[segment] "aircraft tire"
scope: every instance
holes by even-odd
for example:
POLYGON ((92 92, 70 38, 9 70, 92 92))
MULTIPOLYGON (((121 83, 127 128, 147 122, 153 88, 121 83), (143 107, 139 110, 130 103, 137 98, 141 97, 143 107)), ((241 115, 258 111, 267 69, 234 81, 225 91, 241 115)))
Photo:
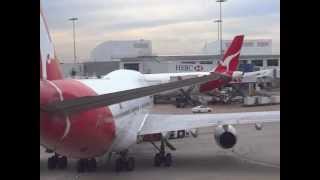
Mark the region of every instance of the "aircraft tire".
POLYGON ((133 157, 129 157, 127 162, 126 163, 127 166, 126 167, 127 171, 133 171, 135 167, 135 161, 133 157))
POLYGON ((121 159, 119 157, 116 161, 115 166, 115 171, 118 172, 122 171, 123 167, 123 164, 121 159))
POLYGON ((91 158, 93 159, 89 159, 88 162, 88 167, 87 167, 89 172, 91 172, 96 171, 97 167, 97 163, 95 158, 91 158))
POLYGON ((49 170, 52 170, 56 168, 57 164, 57 157, 55 156, 51 156, 53 157, 48 158, 47 165, 49 170))
POLYGON ((166 157, 165 158, 164 163, 166 167, 170 167, 172 164, 172 158, 171 153, 167 153, 166 157))
POLYGON ((67 157, 65 156, 61 156, 63 157, 57 158, 57 167, 60 169, 66 169, 67 168, 68 160, 67 162, 67 157))
POLYGON ((159 167, 161 164, 161 157, 159 153, 157 153, 154 158, 154 165, 155 167, 159 167))
POLYGON ((77 164, 77 171, 78 173, 82 173, 85 172, 87 165, 87 160, 85 159, 80 159, 77 164))

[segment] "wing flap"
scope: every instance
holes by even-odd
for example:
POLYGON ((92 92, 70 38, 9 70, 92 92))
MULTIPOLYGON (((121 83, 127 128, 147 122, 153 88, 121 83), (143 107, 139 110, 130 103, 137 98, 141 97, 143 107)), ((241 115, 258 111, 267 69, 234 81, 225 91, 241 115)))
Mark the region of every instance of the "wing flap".
POLYGON ((250 112, 230 113, 208 114, 180 114, 182 115, 174 114, 149 114, 144 124, 139 133, 139 135, 143 135, 150 134, 187 129, 200 128, 220 125, 221 124, 228 124, 232 125, 241 124, 249 124, 269 122, 280 122, 280 111, 267 111, 265 112, 250 112))

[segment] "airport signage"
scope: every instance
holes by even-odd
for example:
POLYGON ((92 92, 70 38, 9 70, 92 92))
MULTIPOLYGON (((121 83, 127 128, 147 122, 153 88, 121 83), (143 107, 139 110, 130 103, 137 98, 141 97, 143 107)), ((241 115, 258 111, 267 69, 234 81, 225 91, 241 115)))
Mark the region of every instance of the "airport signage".
POLYGON ((179 71, 184 72, 188 72, 199 71, 203 71, 204 69, 205 68, 201 65, 197 64, 194 65, 190 64, 177 64, 176 67, 176 71, 179 72, 179 71))

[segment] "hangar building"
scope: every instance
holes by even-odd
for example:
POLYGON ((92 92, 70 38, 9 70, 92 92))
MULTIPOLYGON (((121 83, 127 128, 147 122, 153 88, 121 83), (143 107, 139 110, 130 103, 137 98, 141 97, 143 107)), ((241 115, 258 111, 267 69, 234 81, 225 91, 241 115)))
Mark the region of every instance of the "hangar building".
POLYGON ((152 54, 152 44, 150 40, 132 40, 130 41, 107 41, 96 46, 91 52, 90 59, 93 61, 109 61, 115 59, 123 58, 128 57, 149 56, 153 55, 152 54))
MULTIPOLYGON (((268 54, 272 54, 272 40, 270 39, 253 39, 251 40, 245 39, 241 50, 241 54, 244 55, 255 55, 268 54)), ((206 44, 202 50, 203 54, 220 54, 220 41, 216 41, 206 44)), ((233 40, 223 40, 222 43, 222 48, 223 52, 228 48, 232 41, 233 40)))
MULTIPOLYGON (((88 61, 74 65, 73 63, 66 63, 62 64, 64 73, 67 77, 71 75, 72 68, 76 70, 78 75, 83 76, 99 76, 104 75, 116 69, 133 69, 141 72, 142 73, 159 73, 180 72, 203 71, 210 71, 220 58, 219 52, 219 43, 217 42, 209 43, 203 50, 203 55, 173 56, 156 56, 152 54, 152 42, 148 40, 133 40, 131 41, 107 41, 99 45, 92 50, 90 59, 88 61)), ((257 39, 255 40, 245 40, 241 53, 239 70, 246 71, 250 71, 273 68, 280 68, 280 54, 272 54, 272 39, 257 39), (243 68, 250 64, 253 68, 243 68)), ((223 45, 224 49, 230 45, 231 40, 224 40, 223 45)))
MULTIPOLYGON (((80 76, 87 76, 104 75, 114 70, 119 69, 131 69, 139 71, 142 73, 158 73, 181 72, 204 71, 210 71, 216 65, 220 55, 195 55, 193 56, 144 56, 132 58, 123 58, 115 60, 109 61, 99 61, 97 62, 91 61, 76 65, 80 76)), ((242 65, 247 64, 252 64, 254 68, 253 70, 248 70, 250 71, 274 68, 280 68, 280 55, 240 55, 240 63, 239 70, 246 71, 246 70, 241 69, 242 65)), ((63 69, 65 76, 70 76, 70 71, 73 64, 62 64, 63 69)))

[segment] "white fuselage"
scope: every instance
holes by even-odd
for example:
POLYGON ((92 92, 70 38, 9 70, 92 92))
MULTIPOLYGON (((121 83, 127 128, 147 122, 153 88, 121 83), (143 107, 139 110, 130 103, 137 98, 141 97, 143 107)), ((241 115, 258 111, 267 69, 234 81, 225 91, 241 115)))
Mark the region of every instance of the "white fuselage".
MULTIPOLYGON (((145 97, 139 98, 133 100, 127 101, 121 103, 108 106, 108 107, 112 113, 115 122, 116 128, 116 137, 112 145, 111 151, 121 151, 128 148, 132 145, 136 143, 138 134, 140 129, 143 125, 144 121, 153 105, 153 99, 150 95, 145 97)), ((170 77, 184 77, 189 75, 194 76, 208 75, 208 72, 186 73, 182 73, 150 74, 146 75, 136 71, 120 69, 112 72, 108 74, 101 79, 86 79, 78 80, 95 91, 98 95, 111 93, 125 90, 148 86, 163 83, 170 81, 170 77)))
MULTIPOLYGON (((116 130, 116 137, 113 143, 110 151, 114 151, 118 152, 128 148, 132 145, 136 143, 138 131, 141 128, 146 117, 153 105, 153 98, 149 96, 144 97, 108 106, 108 107, 112 113, 115 122, 116 130)), ((120 91, 142 87, 151 85, 145 80, 143 75, 137 71, 127 70, 117 70, 112 72, 107 75, 102 79, 92 79, 78 80, 92 89, 99 95, 104 94, 120 91)))

